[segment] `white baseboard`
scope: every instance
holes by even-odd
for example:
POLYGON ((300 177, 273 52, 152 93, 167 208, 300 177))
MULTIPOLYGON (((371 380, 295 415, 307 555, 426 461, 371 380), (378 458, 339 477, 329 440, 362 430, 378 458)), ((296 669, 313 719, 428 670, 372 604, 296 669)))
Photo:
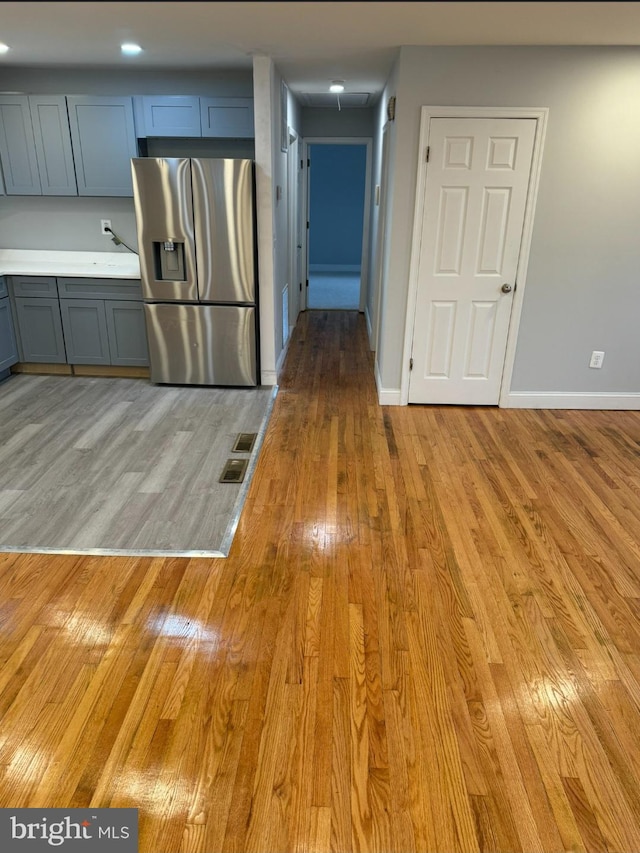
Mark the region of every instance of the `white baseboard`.
POLYGON ((401 405, 401 389, 394 389, 384 388, 382 385, 377 359, 376 361, 375 366, 375 378, 379 405, 390 406, 397 406, 401 405))
POLYGON ((500 405, 505 408, 558 409, 622 410, 640 410, 640 393, 598 393, 530 392, 510 392, 506 398, 506 402, 500 405))
POLYGON ((342 265, 320 264, 309 264, 309 273, 320 272, 349 273, 361 273, 361 265, 342 265))
POLYGON ((267 370, 263 368, 261 371, 261 385, 268 386, 273 386, 278 385, 278 378, 286 356, 293 331, 296 326, 290 325, 287 340, 281 351, 277 361, 275 370, 267 370))
POLYGON ((277 372, 272 370, 266 370, 262 369, 261 372, 261 386, 274 386, 278 384, 277 380, 278 376, 277 372))
POLYGON ((277 362, 275 374, 277 378, 280 373, 288 348, 288 339, 286 344, 283 348, 277 362))

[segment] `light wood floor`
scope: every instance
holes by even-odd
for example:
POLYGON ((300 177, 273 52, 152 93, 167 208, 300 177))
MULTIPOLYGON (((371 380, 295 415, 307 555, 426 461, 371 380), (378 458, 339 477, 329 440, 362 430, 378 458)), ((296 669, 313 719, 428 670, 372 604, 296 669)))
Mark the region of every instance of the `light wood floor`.
POLYGON ((139 807, 142 853, 320 851, 376 851, 396 853, 495 851, 640 851, 640 413, 537 411, 442 407, 379 408, 362 317, 350 312, 307 312, 295 330, 263 449, 229 558, 221 560, 0 555, 0 806, 139 807))
POLYGON ((258 438, 251 454, 232 451, 239 433, 263 434, 276 389, 269 387, 235 388, 153 385, 142 379, 24 374, 16 376, 2 386, 0 417, 0 550, 136 554, 155 556, 226 556, 260 446, 258 438), (247 471, 243 483, 219 483, 228 459, 247 461, 247 471))

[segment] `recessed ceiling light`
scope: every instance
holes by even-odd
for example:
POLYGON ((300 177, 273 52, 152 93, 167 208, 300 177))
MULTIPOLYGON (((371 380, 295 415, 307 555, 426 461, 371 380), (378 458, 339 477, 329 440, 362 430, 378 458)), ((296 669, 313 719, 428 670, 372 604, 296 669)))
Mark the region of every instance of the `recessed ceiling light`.
POLYGON ((334 80, 328 90, 335 93, 343 92, 345 87, 343 81, 334 80))
POLYGON ((3 54, 8 52, 9 50, 9 46, 3 43, 0 43, 0 54, 3 54))
POLYGON ((142 49, 140 45, 133 43, 123 43, 121 46, 121 50, 123 54, 130 55, 136 55, 142 52, 142 49))

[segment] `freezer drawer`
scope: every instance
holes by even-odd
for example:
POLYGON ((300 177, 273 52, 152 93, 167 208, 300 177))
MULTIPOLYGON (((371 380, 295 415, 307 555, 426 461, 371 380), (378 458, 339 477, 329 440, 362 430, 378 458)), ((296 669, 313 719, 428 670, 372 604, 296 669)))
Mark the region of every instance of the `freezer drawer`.
POLYGON ((150 378, 153 383, 199 385, 257 386, 256 339, 256 315, 254 306, 146 303, 144 307, 150 358, 150 378))

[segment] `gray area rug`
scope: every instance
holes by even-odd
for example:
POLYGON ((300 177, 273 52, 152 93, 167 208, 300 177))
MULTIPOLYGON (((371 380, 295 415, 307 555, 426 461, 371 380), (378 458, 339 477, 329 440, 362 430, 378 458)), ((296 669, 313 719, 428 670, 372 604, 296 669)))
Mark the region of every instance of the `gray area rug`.
POLYGON ((277 387, 223 388, 154 385, 143 379, 16 374, 0 385, 0 551, 170 556, 228 556, 277 392, 277 387), (243 467, 238 460, 247 462, 242 482, 219 482, 226 468, 243 467), (251 451, 233 449, 240 435, 255 436, 251 451))

